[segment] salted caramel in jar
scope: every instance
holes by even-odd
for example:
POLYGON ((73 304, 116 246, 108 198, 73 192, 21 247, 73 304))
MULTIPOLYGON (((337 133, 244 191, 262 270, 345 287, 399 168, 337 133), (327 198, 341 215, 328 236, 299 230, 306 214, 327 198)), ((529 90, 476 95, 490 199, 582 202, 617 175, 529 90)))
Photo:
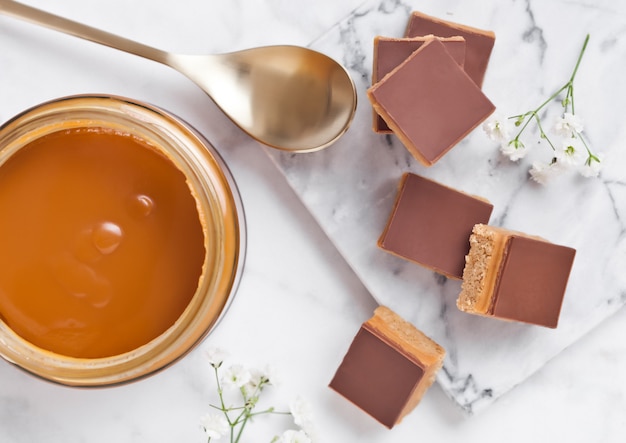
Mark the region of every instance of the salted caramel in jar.
POLYGON ((214 148, 185 123, 157 108, 118 97, 98 96, 79 96, 60 99, 26 111, 0 128, 0 332, 0 355, 29 371, 59 383, 87 386, 118 383, 148 375, 181 357, 209 332, 224 312, 234 291, 241 271, 244 244, 242 208, 234 182, 214 148))

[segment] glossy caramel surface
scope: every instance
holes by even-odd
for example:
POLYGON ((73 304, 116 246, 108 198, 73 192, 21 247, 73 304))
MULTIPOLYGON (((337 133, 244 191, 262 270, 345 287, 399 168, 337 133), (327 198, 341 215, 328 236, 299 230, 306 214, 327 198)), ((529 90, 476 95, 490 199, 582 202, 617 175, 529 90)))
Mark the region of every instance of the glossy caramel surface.
POLYGON ((21 337, 44 349, 71 357, 94 358, 111 356, 130 351, 152 340, 174 324, 194 295, 202 270, 205 252, 203 232, 195 200, 183 174, 168 158, 136 137, 102 128, 79 128, 54 132, 29 143, 8 159, 0 168, 0 308, 0 317, 21 337))

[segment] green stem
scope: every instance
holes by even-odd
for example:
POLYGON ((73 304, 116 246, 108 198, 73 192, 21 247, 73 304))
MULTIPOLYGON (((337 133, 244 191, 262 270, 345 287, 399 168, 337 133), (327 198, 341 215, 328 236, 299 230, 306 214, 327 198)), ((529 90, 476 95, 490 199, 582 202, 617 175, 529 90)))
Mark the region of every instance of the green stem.
POLYGON ((521 119, 524 123, 514 139, 518 140, 529 124, 533 119, 539 119, 538 112, 551 102, 564 90, 569 87, 569 83, 567 83, 554 93, 547 99, 542 103, 535 109, 520 115, 512 117, 510 118, 516 118, 521 119))
MULTIPOLYGON (((248 421, 248 418, 250 417, 247 416, 242 423, 237 434, 237 436, 235 440, 234 439, 234 443, 238 443, 242 435, 244 429, 248 421)), ((232 442, 232 437, 231 440, 232 442)))
POLYGON ((577 60, 573 71, 569 79, 564 85, 551 95, 536 108, 523 114, 511 117, 516 119, 524 123, 514 139, 517 141, 533 119, 537 122, 543 138, 547 139, 553 150, 554 147, 541 128, 540 121, 539 112, 546 106, 559 96, 564 90, 567 90, 565 99, 563 101, 566 112, 571 103, 572 114, 574 114, 574 96, 573 98, 574 86, 573 84, 588 42, 591 35, 587 34, 577 60))
POLYGON ((592 153, 592 152, 588 146, 585 139, 582 134, 578 134, 578 138, 580 139, 584 146, 588 154, 588 161, 591 160, 596 161, 600 164, 600 159, 592 153))
POLYGON ((583 56, 590 38, 590 34, 587 34, 583 44, 583 46, 581 50, 578 58, 573 72, 570 78, 570 79, 569 83, 573 83, 574 79, 576 75, 581 62, 583 56))
POLYGON ((535 116, 536 122, 540 132, 540 137, 546 140, 547 142, 553 150, 553 151, 557 151, 550 139, 544 131, 541 122, 540 118, 536 115, 535 116))
POLYGON ((241 409, 242 410, 241 412, 236 418, 233 422, 232 425, 233 427, 238 425, 247 419, 246 415, 247 409, 244 407, 240 408, 231 408, 231 410, 237 409, 241 409))
MULTIPOLYGON (((220 407, 217 409, 219 409, 223 412, 225 416, 227 421, 232 428, 233 424, 228 413, 228 409, 225 404, 223 396, 223 389, 222 389, 219 377, 218 368, 214 366, 214 373, 216 381, 218 394, 220 402, 220 407)), ((214 407, 216 406, 210 405, 214 407)))
POLYGON ((564 85, 554 93, 547 99, 535 109, 533 113, 536 114, 547 105, 553 101, 555 99, 566 89, 570 86, 570 82, 568 82, 564 85))
MULTIPOLYGON (((220 410, 225 416, 230 427, 230 443, 239 443, 246 425, 251 418, 258 415, 274 413, 279 414, 291 414, 288 412, 276 412, 273 407, 257 412, 252 412, 256 406, 260 394, 263 388, 268 382, 267 378, 263 378, 256 387, 254 391, 251 395, 247 395, 245 388, 240 388, 240 392, 244 403, 242 407, 227 407, 225 403, 222 387, 220 381, 218 368, 213 365, 219 399, 219 406, 213 405, 209 405, 213 408, 220 410), (240 411, 236 417, 232 420, 229 414, 236 411, 240 411)), ((207 443, 212 442, 209 436, 207 443)))
POLYGON ((250 413, 249 416, 252 417, 265 414, 289 415, 291 415, 291 413, 290 412, 280 411, 275 411, 273 407, 272 407, 265 410, 256 412, 254 413, 250 413))

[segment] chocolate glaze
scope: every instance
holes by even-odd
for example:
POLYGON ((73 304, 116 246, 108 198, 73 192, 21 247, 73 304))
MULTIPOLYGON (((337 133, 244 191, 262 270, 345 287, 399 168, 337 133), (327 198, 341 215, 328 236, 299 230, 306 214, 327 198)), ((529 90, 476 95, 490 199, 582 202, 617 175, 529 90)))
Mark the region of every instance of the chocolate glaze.
POLYGON ((494 316, 555 328, 557 325, 569 275, 572 267, 576 251, 571 248, 558 245, 537 239, 514 235, 507 240, 495 288, 495 300, 492 312, 494 316))
POLYGON ((440 40, 434 39, 425 43, 400 65, 380 81, 368 89, 368 97, 389 125, 415 157, 426 166, 432 165, 494 111, 495 107, 450 55, 440 40))
MULTIPOLYGON (((430 40, 436 37, 398 38, 394 38, 377 36, 374 40, 374 59, 372 75, 372 85, 377 82, 399 65, 415 51, 421 47, 425 42, 430 40)), ((460 38, 453 40, 448 39, 442 41, 446 49, 454 60, 461 66, 464 66, 465 56, 465 42, 460 38)), ((376 113, 374 121, 374 130, 377 132, 391 132, 388 126, 380 116, 376 113)))
POLYGON ((329 386, 350 401, 384 425, 391 429, 401 418, 401 414, 412 393, 424 375, 424 368, 417 362, 409 358, 376 334, 374 330, 370 330, 365 322, 358 332, 329 386))
POLYGON ((487 201, 466 194, 411 173, 404 175, 395 205, 385 230, 379 241, 379 246, 388 251, 421 264, 447 276, 460 279, 463 274, 465 259, 470 247, 469 240, 474 224, 487 223, 494 207, 487 201))
POLYGON ((478 86, 482 87, 489 60, 495 41, 495 34, 491 31, 482 30, 475 28, 446 21, 420 13, 416 11, 411 14, 405 34, 406 37, 414 37, 432 34, 441 37, 461 36, 465 38, 466 42, 466 49, 465 70, 478 86))

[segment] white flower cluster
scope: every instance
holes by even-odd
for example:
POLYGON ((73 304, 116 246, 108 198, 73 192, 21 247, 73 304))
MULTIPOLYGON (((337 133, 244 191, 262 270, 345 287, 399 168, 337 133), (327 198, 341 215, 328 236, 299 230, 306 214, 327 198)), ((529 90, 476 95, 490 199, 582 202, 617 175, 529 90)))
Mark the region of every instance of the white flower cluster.
POLYGON ((270 443, 312 443, 315 432, 310 405, 301 397, 297 397, 289 406, 289 412, 278 412, 272 407, 259 411, 254 410, 265 386, 276 384, 276 374, 272 367, 267 367, 263 370, 245 368, 244 366, 235 364, 225 368, 221 375, 219 371, 223 364, 227 354, 219 349, 213 348, 207 351, 207 355, 210 365, 214 368, 220 405, 210 405, 219 412, 209 413, 200 418, 200 425, 208 438, 208 442, 219 439, 224 436, 230 435, 231 441, 236 443, 240 440, 244 426, 251 417, 263 414, 284 414, 291 415, 298 429, 289 429, 273 439, 270 443), (224 387, 239 391, 243 405, 239 407, 226 407, 224 397, 224 387))
MULTIPOLYGON (((561 138, 558 143, 553 142, 540 128, 541 138, 546 140, 552 149, 553 154, 549 162, 534 161, 529 172, 532 179, 539 183, 544 184, 548 183, 550 179, 568 170, 576 169, 583 177, 595 177, 599 175, 602 163, 601 155, 591 153, 583 137, 582 132, 584 127, 581 119, 572 113, 566 112, 553 124, 552 132, 561 138)), ((511 120, 500 116, 494 116, 483 124, 483 129, 490 139, 496 141, 500 144, 500 152, 512 161, 516 162, 524 158, 531 149, 519 139, 519 134, 514 138, 510 135, 514 126, 511 120)), ((519 116, 515 123, 520 122, 519 116)))
POLYGON ((541 184, 546 184, 550 179, 566 170, 577 169, 583 177, 597 177, 600 172, 602 160, 601 155, 594 154, 589 147, 583 135, 583 124, 579 117, 574 113, 574 81, 582 59, 591 36, 587 35, 579 54, 573 71, 568 81, 535 109, 505 119, 500 117, 493 117, 484 123, 483 127, 489 138, 500 143, 500 152, 511 160, 516 162, 525 157, 529 152, 529 148, 520 138, 531 123, 535 123, 539 133, 540 141, 545 141, 551 149, 553 154, 550 162, 534 161, 529 172, 532 179, 541 184), (559 142, 555 143, 544 129, 541 116, 542 110, 555 100, 560 100, 562 108, 562 113, 553 126, 552 132, 561 138, 559 142), (512 127, 511 120, 515 127, 516 135, 512 138, 511 133, 512 127))
POLYGON ((200 424, 209 439, 219 439, 223 436, 227 435, 230 430, 230 426, 227 419, 223 414, 212 413, 208 413, 200 418, 200 424))

